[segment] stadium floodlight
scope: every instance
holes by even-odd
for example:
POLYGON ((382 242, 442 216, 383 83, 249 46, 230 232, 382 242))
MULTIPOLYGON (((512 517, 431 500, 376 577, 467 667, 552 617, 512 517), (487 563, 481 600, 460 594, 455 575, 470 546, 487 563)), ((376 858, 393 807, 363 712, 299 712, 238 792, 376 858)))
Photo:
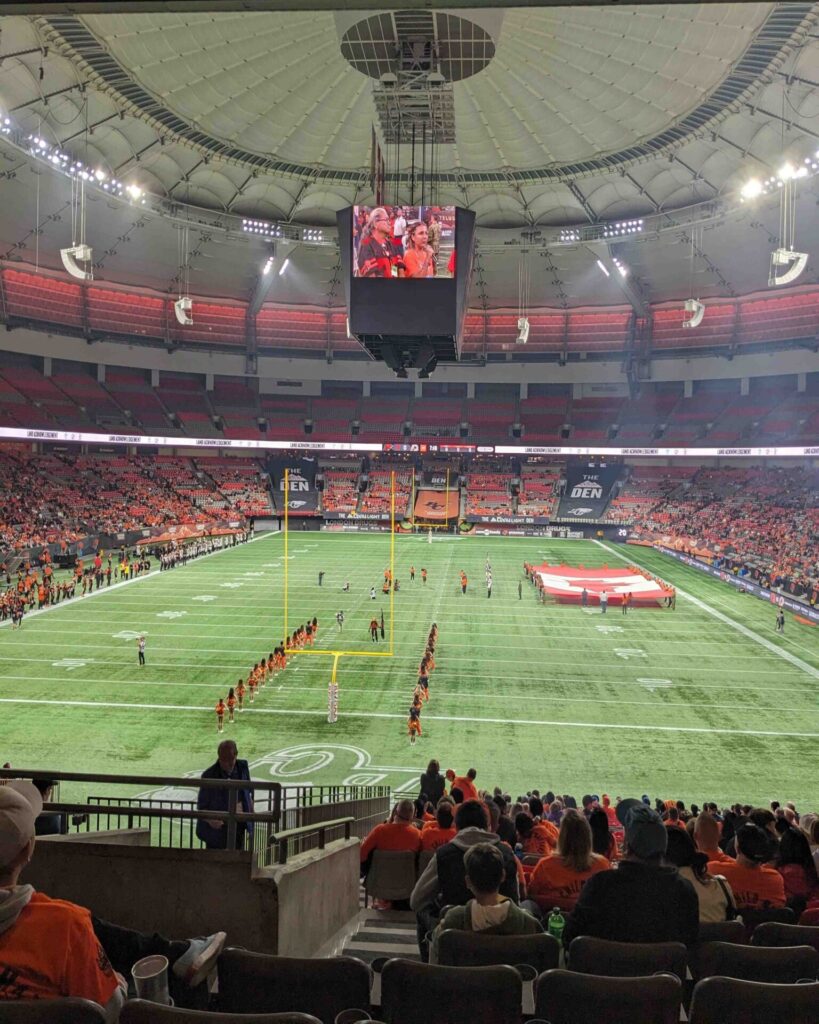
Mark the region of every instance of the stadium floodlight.
POLYGON ((278 276, 282 276, 286 271, 290 261, 288 256, 286 257, 279 271, 278 276))
POLYGON ((696 298, 686 299, 684 304, 685 312, 689 315, 689 319, 684 320, 682 324, 683 328, 695 328, 700 325, 704 316, 706 306, 696 298))
POLYGON ((187 296, 183 296, 174 302, 174 310, 177 321, 182 325, 188 326, 193 324, 192 311, 192 299, 187 296))
POLYGON ((607 278, 610 277, 610 273, 604 263, 599 259, 596 260, 598 268, 602 271, 607 278))
POLYGON ((804 271, 809 257, 808 253, 795 251, 785 248, 778 248, 772 252, 770 273, 768 282, 770 287, 788 284, 797 279, 804 271), (789 267, 785 272, 777 276, 776 267, 789 267))
POLYGON ((269 275, 273 267, 275 259, 275 255, 270 255, 267 259, 263 266, 262 272, 265 276, 269 275))
POLYGON ((517 344, 525 345, 528 340, 530 329, 530 324, 527 316, 520 316, 517 321, 518 333, 515 340, 517 344))
POLYGON ((61 260, 67 272, 72 276, 80 280, 88 281, 93 279, 93 270, 85 269, 78 264, 82 263, 89 264, 92 258, 92 248, 84 243, 60 249, 61 260))

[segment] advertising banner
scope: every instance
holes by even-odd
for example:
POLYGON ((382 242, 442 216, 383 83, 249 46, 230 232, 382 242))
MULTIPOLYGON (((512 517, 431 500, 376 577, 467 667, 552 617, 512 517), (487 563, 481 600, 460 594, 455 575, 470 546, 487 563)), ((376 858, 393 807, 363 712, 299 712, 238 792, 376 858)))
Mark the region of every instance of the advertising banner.
POLYGON ((370 513, 353 511, 349 512, 327 511, 323 515, 324 519, 328 521, 356 521, 360 522, 371 521, 377 522, 390 521, 390 512, 384 512, 370 513))
POLYGON ((414 515, 416 520, 437 520, 441 521, 457 518, 459 512, 460 496, 458 491, 450 491, 448 495, 445 491, 420 490, 417 495, 415 504, 414 515))
POLYGON ((622 467, 617 464, 586 462, 574 462, 567 465, 567 481, 565 493, 561 498, 556 518, 573 518, 587 520, 601 518, 609 501, 612 490, 622 471, 622 467))
MULTIPOLYGON (((426 470, 423 475, 423 485, 432 488, 446 489, 447 485, 447 476, 445 470, 426 470)), ((450 472, 447 486, 451 489, 456 489, 459 485, 459 474, 454 472, 450 472)))
POLYGON ((301 458, 272 457, 267 460, 267 468, 271 478, 275 506, 278 514, 283 514, 287 496, 288 514, 292 516, 309 516, 318 514, 318 494, 315 484, 317 469, 317 462, 315 458, 306 456, 301 458), (288 495, 285 495, 285 470, 288 470, 288 495))

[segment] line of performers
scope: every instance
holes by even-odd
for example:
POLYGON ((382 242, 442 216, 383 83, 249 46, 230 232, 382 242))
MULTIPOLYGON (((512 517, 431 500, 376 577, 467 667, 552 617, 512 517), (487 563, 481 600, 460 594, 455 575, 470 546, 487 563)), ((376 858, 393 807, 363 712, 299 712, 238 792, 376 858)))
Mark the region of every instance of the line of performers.
POLYGON ((411 744, 415 744, 416 738, 422 735, 421 723, 420 719, 422 704, 426 704, 429 700, 429 678, 431 673, 435 668, 434 654, 438 631, 436 623, 432 623, 428 636, 425 651, 420 663, 418 680, 414 691, 412 703, 409 710, 408 725, 408 733, 411 744))
POLYGON ((246 680, 240 677, 236 685, 230 688, 226 698, 220 696, 215 706, 218 733, 223 733, 225 714, 229 724, 234 723, 236 710, 243 711, 246 695, 250 704, 254 702, 257 691, 265 686, 268 680, 274 678, 287 667, 287 654, 308 647, 313 647, 318 628, 318 619, 314 616, 311 620, 299 626, 294 632, 288 642, 284 640, 265 658, 254 664, 248 675, 246 680))

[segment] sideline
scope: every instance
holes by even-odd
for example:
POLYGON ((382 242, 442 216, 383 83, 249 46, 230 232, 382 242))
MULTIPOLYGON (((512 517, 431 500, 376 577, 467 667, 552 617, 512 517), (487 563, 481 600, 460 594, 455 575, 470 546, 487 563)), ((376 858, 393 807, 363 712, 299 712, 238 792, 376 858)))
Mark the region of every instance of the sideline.
MULTIPOLYGON (((708 614, 729 626, 740 633, 814 678, 819 679, 819 669, 815 668, 792 653, 781 648, 744 625, 712 607, 689 592, 685 591, 675 584, 677 593, 708 614)), ((627 558, 600 540, 593 541, 622 561, 635 565, 644 571, 651 572, 635 560, 627 558)))
MULTIPOLYGON (((97 589, 85 595, 66 600, 59 603, 25 613, 23 621, 27 621, 34 617, 50 612, 54 612, 66 607, 79 607, 92 598, 111 593, 115 590, 161 575, 165 576, 174 570, 162 571, 158 567, 144 574, 97 589)), ((206 559, 231 551, 235 551, 272 536, 279 535, 279 530, 265 532, 260 536, 256 537, 242 545, 233 546, 220 549, 194 559, 197 563, 206 559)), ((0 628, 11 626, 11 618, 0 622, 0 628)))

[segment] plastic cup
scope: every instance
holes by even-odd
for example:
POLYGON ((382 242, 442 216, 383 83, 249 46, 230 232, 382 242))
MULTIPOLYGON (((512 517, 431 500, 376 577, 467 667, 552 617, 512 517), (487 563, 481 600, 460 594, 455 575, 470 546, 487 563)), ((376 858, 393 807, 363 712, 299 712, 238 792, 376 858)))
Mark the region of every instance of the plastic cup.
POLYGON ((168 971, 169 963, 167 957, 160 955, 151 955, 140 960, 132 966, 132 974, 138 998, 166 1005, 171 1004, 168 986, 168 971))

